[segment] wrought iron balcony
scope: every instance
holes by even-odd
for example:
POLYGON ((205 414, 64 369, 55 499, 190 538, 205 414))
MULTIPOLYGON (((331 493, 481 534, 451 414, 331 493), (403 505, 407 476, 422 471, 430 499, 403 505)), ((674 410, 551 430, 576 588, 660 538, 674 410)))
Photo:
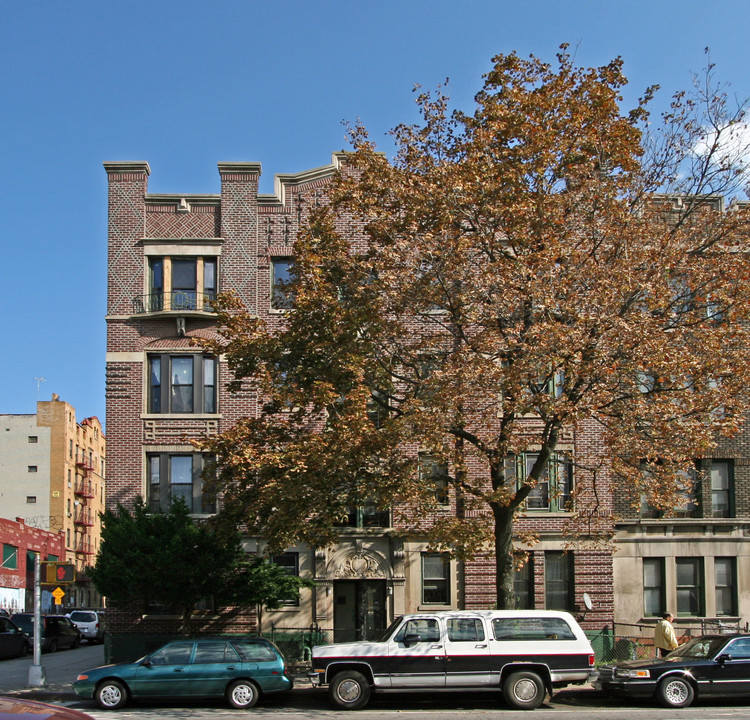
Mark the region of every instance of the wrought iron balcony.
POLYGON ((214 312, 214 302, 216 298, 216 292, 179 291, 175 292, 157 292, 133 298, 133 314, 147 314, 169 312, 214 312))

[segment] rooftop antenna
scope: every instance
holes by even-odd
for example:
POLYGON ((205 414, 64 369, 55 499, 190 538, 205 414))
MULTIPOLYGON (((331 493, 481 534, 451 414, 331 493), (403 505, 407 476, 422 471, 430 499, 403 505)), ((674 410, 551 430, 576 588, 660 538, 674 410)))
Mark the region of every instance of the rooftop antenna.
POLYGON ((39 400, 40 388, 42 383, 47 381, 45 377, 35 377, 34 379, 36 380, 37 386, 37 403, 39 400))

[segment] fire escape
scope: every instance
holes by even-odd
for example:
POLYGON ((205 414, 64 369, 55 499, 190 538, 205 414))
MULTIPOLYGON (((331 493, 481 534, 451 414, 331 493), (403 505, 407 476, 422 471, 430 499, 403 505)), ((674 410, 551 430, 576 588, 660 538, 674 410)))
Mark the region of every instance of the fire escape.
POLYGON ((82 453, 81 459, 76 461, 76 480, 74 490, 76 501, 74 516, 74 523, 76 527, 74 549, 77 559, 80 563, 80 567, 88 564, 88 556, 93 554, 90 528, 94 526, 94 518, 90 500, 94 498, 92 475, 94 470, 91 460, 86 458, 85 453, 82 453))

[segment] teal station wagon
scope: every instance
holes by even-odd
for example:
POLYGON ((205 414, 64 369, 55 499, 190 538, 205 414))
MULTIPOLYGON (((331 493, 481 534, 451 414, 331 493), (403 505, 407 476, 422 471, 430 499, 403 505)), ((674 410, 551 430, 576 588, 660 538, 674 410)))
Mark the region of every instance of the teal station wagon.
POLYGON ((253 707, 262 694, 291 690, 294 681, 287 675, 284 658, 275 646, 264 638, 208 638, 174 641, 135 662, 104 666, 82 672, 73 685, 76 694, 83 698, 94 699, 102 709, 119 709, 130 699, 160 699, 225 698, 232 707, 240 709, 253 707))

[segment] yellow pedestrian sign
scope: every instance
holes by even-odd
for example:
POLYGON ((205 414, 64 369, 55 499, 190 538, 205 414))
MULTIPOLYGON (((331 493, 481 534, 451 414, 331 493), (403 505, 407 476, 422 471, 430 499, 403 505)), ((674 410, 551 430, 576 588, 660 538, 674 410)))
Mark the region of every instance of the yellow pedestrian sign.
POLYGON ((60 605, 65 594, 63 590, 58 586, 52 593, 55 600, 55 605, 60 605))

